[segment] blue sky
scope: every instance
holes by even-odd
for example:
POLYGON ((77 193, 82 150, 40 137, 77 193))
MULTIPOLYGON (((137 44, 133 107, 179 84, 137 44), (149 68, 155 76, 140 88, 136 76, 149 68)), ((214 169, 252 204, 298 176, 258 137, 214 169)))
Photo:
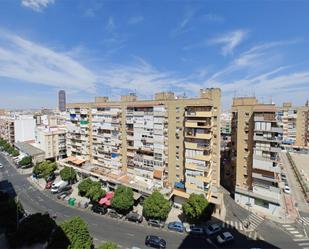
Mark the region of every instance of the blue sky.
POLYGON ((96 96, 107 96, 117 100, 120 95, 135 92, 142 98, 150 98, 158 91, 171 90, 180 95, 196 96, 200 88, 213 87, 222 87, 222 104, 224 109, 230 107, 232 96, 256 96, 263 102, 273 101, 280 105, 285 101, 291 101, 297 105, 303 105, 309 96, 309 1, 175 1, 145 0, 141 1, 55 0, 2 0, 0 11, 0 108, 27 108, 56 107, 57 90, 66 89, 68 102, 91 101, 96 96))

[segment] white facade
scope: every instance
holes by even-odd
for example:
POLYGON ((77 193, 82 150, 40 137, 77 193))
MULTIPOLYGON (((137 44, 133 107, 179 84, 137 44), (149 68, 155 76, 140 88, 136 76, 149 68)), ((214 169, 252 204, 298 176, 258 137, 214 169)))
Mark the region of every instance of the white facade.
POLYGON ((30 141, 35 139, 35 119, 31 116, 18 116, 14 121, 14 126, 15 142, 21 142, 30 141))
POLYGON ((45 158, 48 159, 53 158, 57 160, 65 157, 66 155, 66 130, 64 127, 38 126, 35 131, 35 142, 34 146, 41 149, 41 150, 45 151, 45 158))

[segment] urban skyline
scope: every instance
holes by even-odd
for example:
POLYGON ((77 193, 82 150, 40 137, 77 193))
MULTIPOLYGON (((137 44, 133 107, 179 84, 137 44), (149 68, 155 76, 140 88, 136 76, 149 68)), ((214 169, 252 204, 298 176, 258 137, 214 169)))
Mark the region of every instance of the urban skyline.
POLYGON ((119 96, 135 91, 140 98, 148 99, 160 90, 170 90, 181 96, 185 92, 187 96, 192 97, 202 88, 217 87, 222 88, 222 107, 226 108, 231 105, 233 96, 255 96, 263 102, 274 101, 278 106, 287 100, 297 105, 304 105, 307 96, 309 79, 308 68, 308 35, 303 24, 309 22, 305 9, 309 6, 307 1, 287 2, 252 2, 239 5, 231 2, 217 3, 211 1, 201 2, 186 2, 182 4, 161 1, 149 2, 145 5, 138 1, 123 2, 119 9, 117 3, 101 1, 80 2, 40 1, 22 1, 6 1, 2 3, 0 22, 1 37, 0 42, 0 82, 2 89, 0 97, 0 106, 4 108, 39 108, 43 105, 50 108, 57 106, 52 95, 62 88, 67 91, 69 102, 88 102, 95 96, 105 96, 117 100, 119 96), (14 20, 11 12, 18 13, 18 20, 14 20), (10 97, 14 92, 16 97, 13 102, 10 97), (24 90, 17 93, 16 89, 24 90))

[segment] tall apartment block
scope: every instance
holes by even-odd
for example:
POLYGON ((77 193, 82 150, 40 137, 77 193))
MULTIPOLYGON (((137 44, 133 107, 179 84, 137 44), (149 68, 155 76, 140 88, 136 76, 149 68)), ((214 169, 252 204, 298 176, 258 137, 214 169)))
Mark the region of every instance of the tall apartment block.
POLYGON ((276 107, 272 104, 261 104, 257 102, 256 98, 234 98, 232 109, 232 163, 235 177, 234 181, 235 187, 235 201, 242 206, 267 214, 278 215, 281 211, 281 191, 279 187, 279 181, 280 167, 278 166, 281 138, 282 140, 282 129, 278 127, 276 119, 276 107))
POLYGON ((283 128, 283 143, 286 144, 302 147, 309 146, 309 109, 308 102, 305 106, 297 107, 293 107, 291 102, 285 102, 280 109, 281 124, 283 128))
POLYGON ((58 93, 58 107, 59 111, 64 112, 66 111, 66 94, 64 90, 60 90, 58 93))
POLYGON ((180 202, 189 197, 190 193, 196 193, 203 194, 211 201, 218 204, 220 197, 218 191, 220 180, 220 89, 210 89, 200 90, 200 98, 176 98, 173 92, 163 92, 155 94, 154 100, 138 100, 135 94, 121 96, 121 101, 110 101, 105 97, 97 97, 94 103, 67 104, 68 118, 66 126, 68 130, 67 139, 67 151, 68 155, 87 161, 104 171, 116 175, 125 174, 144 184, 147 190, 160 189, 158 190, 169 189, 174 199, 180 202))

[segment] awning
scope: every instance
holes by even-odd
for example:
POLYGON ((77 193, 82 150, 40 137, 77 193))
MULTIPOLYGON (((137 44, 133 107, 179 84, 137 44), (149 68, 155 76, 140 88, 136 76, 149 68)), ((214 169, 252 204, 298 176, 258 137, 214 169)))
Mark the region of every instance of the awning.
POLYGON ((161 181, 162 177, 162 171, 158 170, 154 170, 153 177, 156 179, 160 179, 161 181))
POLYGON ((172 195, 173 195, 185 198, 186 199, 188 199, 190 195, 187 193, 186 192, 175 189, 173 189, 172 195))
POLYGON ((68 161, 74 164, 75 165, 79 166, 80 165, 85 162, 85 160, 76 158, 76 157, 71 156, 67 158, 67 162, 68 161))
POLYGON ((102 205, 110 206, 111 205, 110 203, 110 199, 114 197, 114 192, 108 192, 104 197, 99 200, 99 204, 102 205))

